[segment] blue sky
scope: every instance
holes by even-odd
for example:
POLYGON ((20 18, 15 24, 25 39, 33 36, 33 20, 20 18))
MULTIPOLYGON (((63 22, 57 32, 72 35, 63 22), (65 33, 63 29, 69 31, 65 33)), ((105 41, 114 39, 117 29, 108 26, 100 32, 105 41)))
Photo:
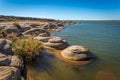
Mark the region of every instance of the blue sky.
POLYGON ((6 15, 23 16, 32 17, 49 18, 55 19, 68 20, 120 20, 120 0, 0 0, 0 15, 6 15))

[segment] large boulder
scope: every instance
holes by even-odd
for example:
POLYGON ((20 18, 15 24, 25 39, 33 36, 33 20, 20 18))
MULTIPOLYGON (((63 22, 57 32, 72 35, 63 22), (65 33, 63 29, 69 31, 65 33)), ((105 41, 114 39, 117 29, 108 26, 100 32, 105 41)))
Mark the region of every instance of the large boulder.
POLYGON ((67 59, 76 61, 79 60, 84 60, 89 58, 88 53, 89 50, 87 50, 89 49, 83 46, 74 45, 72 46, 71 46, 63 50, 61 53, 62 56, 67 59))
POLYGON ((10 46, 12 43, 12 41, 3 39, 0 39, 0 52, 4 53, 4 54, 8 55, 12 54, 12 48, 10 46))
POLYGON ((21 76, 20 72, 17 68, 8 66, 0 66, 0 80, 21 80, 21 76))
POLYGON ((43 45, 57 49, 61 50, 66 48, 68 45, 67 41, 59 37, 53 37, 49 39, 48 42, 44 43, 43 44, 43 45))

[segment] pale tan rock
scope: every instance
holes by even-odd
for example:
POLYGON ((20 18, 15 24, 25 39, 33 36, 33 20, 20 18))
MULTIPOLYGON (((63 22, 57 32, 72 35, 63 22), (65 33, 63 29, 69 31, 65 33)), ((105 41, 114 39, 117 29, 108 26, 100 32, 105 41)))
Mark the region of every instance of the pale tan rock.
POLYGON ((17 68, 8 66, 0 66, 0 80, 20 80, 21 76, 20 72, 17 68))
POLYGON ((24 66, 22 58, 14 55, 14 56, 11 57, 11 61, 10 66, 16 67, 22 71, 24 66))
POLYGON ((64 42, 62 38, 58 37, 54 37, 50 39, 49 38, 49 42, 54 43, 63 43, 64 42))
POLYGON ((37 34, 40 35, 38 34, 43 33, 47 32, 43 29, 37 28, 34 28, 30 29, 22 33, 23 35, 34 34, 32 33, 37 34))
POLYGON ((9 65, 11 61, 11 57, 9 56, 7 56, 0 52, 0 66, 8 66, 9 65))
POLYGON ((47 41, 51 38, 49 37, 42 37, 38 36, 33 38, 36 40, 38 40, 42 42, 49 42, 47 41))
POLYGON ((89 51, 88 48, 87 48, 83 46, 74 45, 72 46, 71 46, 65 49, 61 52, 61 54, 64 58, 72 60, 83 60, 88 58, 89 57, 87 52, 89 51))
POLYGON ((49 37, 50 35, 50 33, 46 31, 45 33, 41 33, 37 36, 45 37, 49 37))
POLYGON ((65 49, 68 45, 67 41, 59 37, 53 37, 49 39, 48 42, 44 43, 43 44, 43 45, 57 49, 61 49, 59 50, 65 49))

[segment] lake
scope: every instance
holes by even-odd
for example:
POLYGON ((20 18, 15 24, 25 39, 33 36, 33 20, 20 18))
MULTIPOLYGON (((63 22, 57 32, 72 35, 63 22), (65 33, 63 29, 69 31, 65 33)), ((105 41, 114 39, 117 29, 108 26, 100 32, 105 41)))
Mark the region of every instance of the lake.
POLYGON ((97 58, 98 59, 90 64, 89 64, 82 66, 78 66, 76 67, 58 59, 53 56, 47 54, 43 54, 46 55, 42 58, 41 58, 39 62, 31 66, 29 66, 29 72, 31 72, 31 75, 29 76, 32 76, 34 80, 120 80, 120 22, 110 21, 111 22, 107 21, 102 22, 100 21, 81 21, 80 24, 65 25, 65 29, 61 31, 53 33, 51 34, 59 36, 63 38, 68 41, 70 45, 80 45, 88 47, 93 54, 96 55, 97 58))

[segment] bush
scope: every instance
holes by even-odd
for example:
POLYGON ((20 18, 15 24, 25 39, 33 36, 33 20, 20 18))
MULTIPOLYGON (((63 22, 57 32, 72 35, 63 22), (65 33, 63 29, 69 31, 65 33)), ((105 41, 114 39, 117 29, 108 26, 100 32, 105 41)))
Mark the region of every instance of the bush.
POLYGON ((21 28, 20 24, 16 21, 12 24, 15 26, 19 29, 21 28))
POLYGON ((34 60, 36 57, 40 55, 40 52, 42 49, 41 43, 39 41, 31 39, 20 39, 16 41, 15 41, 12 46, 14 54, 21 56, 25 62, 29 62, 34 60))

